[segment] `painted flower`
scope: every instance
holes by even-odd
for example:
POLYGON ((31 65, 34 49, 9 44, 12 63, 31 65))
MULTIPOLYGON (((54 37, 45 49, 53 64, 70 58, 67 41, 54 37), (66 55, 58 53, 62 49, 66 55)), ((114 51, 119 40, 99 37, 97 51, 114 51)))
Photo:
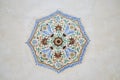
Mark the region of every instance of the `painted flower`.
POLYGON ((89 42, 89 40, 84 30, 79 18, 76 18, 63 13, 59 11, 56 11, 56 12, 49 16, 36 21, 35 27, 30 37, 27 42, 31 49, 32 49, 35 59, 36 63, 50 68, 50 69, 54 69, 55 71, 60 72, 64 70, 66 68, 70 66, 72 66, 76 64, 81 62, 83 55, 85 51, 84 51, 86 47, 89 42))

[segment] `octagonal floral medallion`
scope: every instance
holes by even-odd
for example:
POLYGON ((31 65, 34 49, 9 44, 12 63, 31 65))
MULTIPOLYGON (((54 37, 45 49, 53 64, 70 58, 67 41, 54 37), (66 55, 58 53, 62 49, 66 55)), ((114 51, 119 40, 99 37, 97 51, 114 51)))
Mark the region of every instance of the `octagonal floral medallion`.
POLYGON ((51 69, 57 72, 60 72, 69 67, 71 67, 76 64, 81 63, 86 47, 89 42, 89 39, 85 32, 83 27, 81 23, 79 18, 73 17, 63 13, 62 12, 57 10, 57 11, 48 16, 41 19, 36 20, 35 25, 30 37, 27 42, 27 43, 31 49, 33 53, 34 58, 37 65, 43 66, 51 69))

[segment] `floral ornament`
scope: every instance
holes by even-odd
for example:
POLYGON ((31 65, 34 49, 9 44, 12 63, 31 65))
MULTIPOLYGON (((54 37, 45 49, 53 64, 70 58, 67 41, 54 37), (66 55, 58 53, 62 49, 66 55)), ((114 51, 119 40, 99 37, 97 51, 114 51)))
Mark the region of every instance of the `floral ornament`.
POLYGON ((36 20, 35 26, 29 39, 28 39, 27 43, 31 49, 33 53, 35 60, 36 64, 42 66, 47 67, 58 72, 60 72, 67 68, 79 63, 81 63, 86 47, 90 40, 89 39, 86 34, 82 25, 79 18, 73 17, 63 13, 59 11, 57 11, 52 14, 48 16, 41 19, 36 20))
POLYGON ((61 32, 62 27, 59 25, 57 25, 55 29, 56 29, 56 31, 60 30, 61 32))

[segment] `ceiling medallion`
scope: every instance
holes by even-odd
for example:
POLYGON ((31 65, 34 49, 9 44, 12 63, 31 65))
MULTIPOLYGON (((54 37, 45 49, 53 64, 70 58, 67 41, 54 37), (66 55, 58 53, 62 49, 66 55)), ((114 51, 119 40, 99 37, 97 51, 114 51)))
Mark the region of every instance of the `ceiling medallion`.
POLYGON ((81 23, 79 18, 73 17, 63 13, 62 12, 57 10, 57 11, 48 16, 41 19, 36 20, 35 25, 30 37, 27 42, 27 43, 31 49, 33 53, 33 55, 35 59, 36 64, 42 66, 47 67, 59 73, 60 72, 67 68, 79 63, 81 63, 86 47, 90 40, 89 39, 85 32, 83 27, 81 23))

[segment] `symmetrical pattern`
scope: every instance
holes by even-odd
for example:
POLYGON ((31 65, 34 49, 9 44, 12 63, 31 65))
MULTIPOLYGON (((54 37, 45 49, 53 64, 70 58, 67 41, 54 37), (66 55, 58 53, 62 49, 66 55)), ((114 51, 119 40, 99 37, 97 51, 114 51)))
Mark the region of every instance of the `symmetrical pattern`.
POLYGON ((36 20, 36 23, 33 31, 30 37, 27 42, 33 52, 34 57, 37 64, 43 66, 47 67, 56 71, 59 72, 63 71, 66 68, 74 65, 81 62, 86 47, 89 42, 89 40, 84 30, 82 25, 81 24, 80 19, 75 17, 70 16, 59 11, 56 11, 56 12, 48 16, 38 20, 36 20))

